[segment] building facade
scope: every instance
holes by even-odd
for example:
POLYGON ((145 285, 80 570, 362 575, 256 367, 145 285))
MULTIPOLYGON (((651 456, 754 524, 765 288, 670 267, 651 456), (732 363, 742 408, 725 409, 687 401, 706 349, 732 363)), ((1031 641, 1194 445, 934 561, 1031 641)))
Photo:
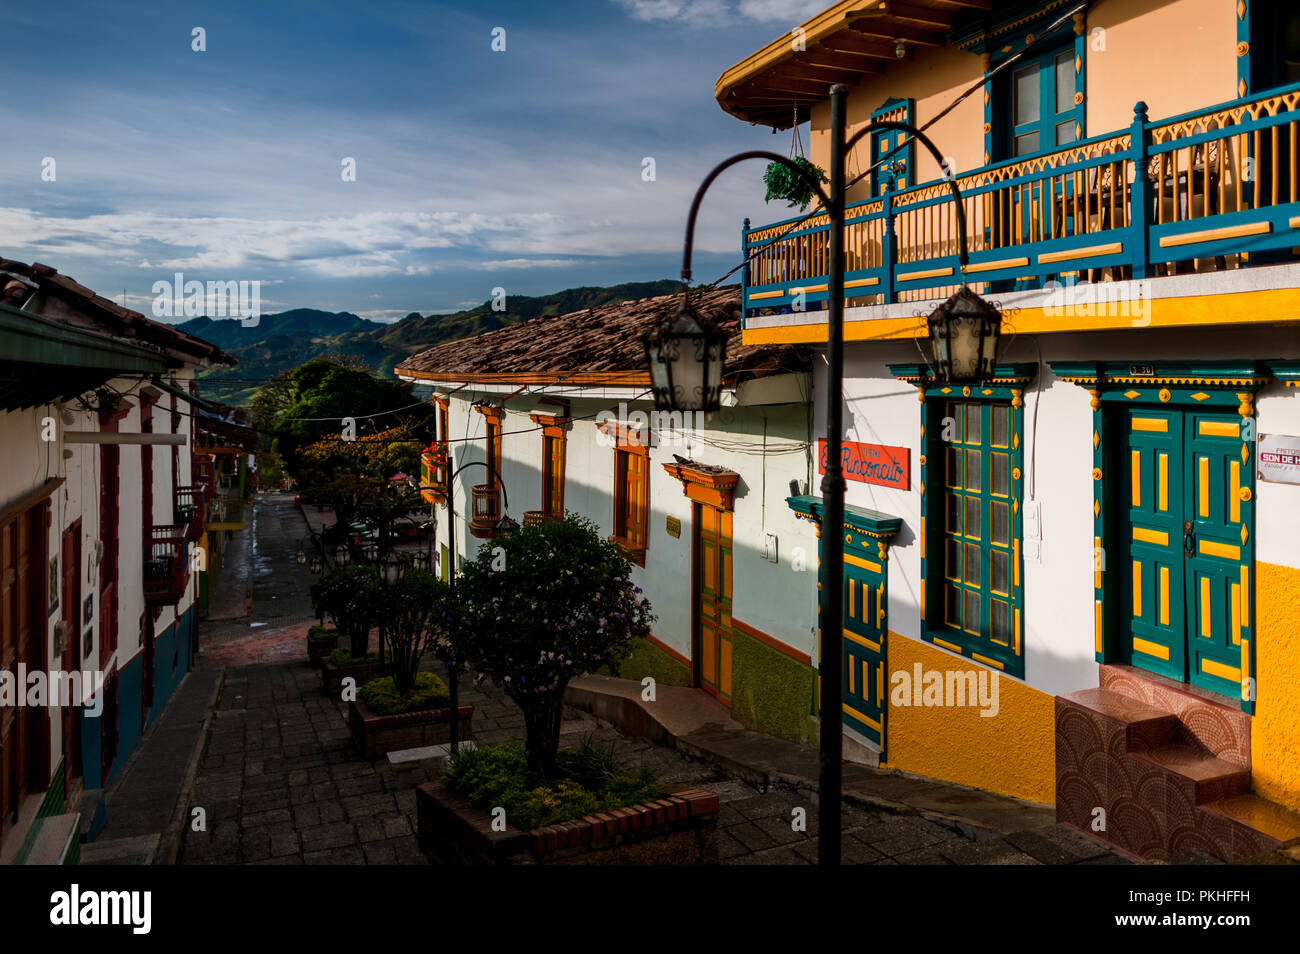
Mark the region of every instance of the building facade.
POLYGON ((193 662, 197 644, 194 607, 195 579, 206 558, 199 544, 210 491, 192 465, 195 406, 192 390, 195 369, 234 362, 214 347, 105 300, 48 267, 0 260, 3 410, 0 414, 0 442, 7 459, 0 473, 0 585, 0 708, 0 861, 33 863, 75 859, 82 832, 92 833, 104 820, 103 790, 193 662))
MULTIPOLYGON (((1299 438, 1300 283, 1295 105, 1300 101, 1296 14, 1281 5, 1221 0, 992 3, 922 1, 911 5, 839 3, 725 72, 716 89, 719 105, 739 118, 784 128, 810 119, 813 163, 829 164, 829 87, 847 84, 850 135, 883 118, 925 127, 960 189, 970 264, 962 274, 954 200, 939 162, 895 129, 864 135, 850 154, 851 205, 846 209, 845 418, 849 458, 902 464, 903 480, 850 471, 846 503, 869 513, 846 532, 846 601, 862 598, 862 543, 893 524, 877 631, 863 642, 862 604, 844 606, 845 726, 882 751, 883 765, 1056 805, 1060 819, 1149 858, 1197 847, 1237 859, 1300 837, 1300 731, 1291 694, 1300 647, 1292 621, 1300 588, 1299 438), (1003 336, 995 378, 979 388, 944 387, 929 368, 924 317, 964 281, 1003 309, 1003 336)), ((744 343, 825 345, 826 217, 815 209, 808 216, 745 229, 744 343)), ((825 427, 825 376, 815 362, 816 422, 825 427)), ((817 501, 789 501, 816 519, 817 501)))
POLYGON ((816 740, 812 615, 815 604, 816 539, 814 529, 787 508, 785 497, 806 491, 811 474, 809 363, 805 350, 786 346, 743 347, 739 340, 739 293, 735 286, 698 293, 697 307, 733 332, 722 411, 706 417, 655 414, 640 339, 677 302, 672 296, 614 304, 562 316, 541 318, 426 351, 397 367, 399 377, 433 387, 440 438, 427 453, 423 482, 436 513, 437 564, 448 573, 452 533, 458 561, 491 544, 494 524, 505 514, 518 521, 541 520, 568 512, 584 516, 623 547, 657 616, 653 636, 637 645, 619 673, 628 678, 651 676, 665 684, 701 687, 729 707, 739 721, 763 731, 806 742, 816 740), (455 521, 446 503, 454 500, 455 521))

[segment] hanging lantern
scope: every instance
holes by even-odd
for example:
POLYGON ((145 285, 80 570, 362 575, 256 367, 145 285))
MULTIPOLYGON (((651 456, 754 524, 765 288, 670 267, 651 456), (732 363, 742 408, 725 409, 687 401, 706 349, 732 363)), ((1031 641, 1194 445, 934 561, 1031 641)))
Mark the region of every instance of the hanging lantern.
POLYGON ((305 565, 308 561, 307 556, 301 546, 296 555, 296 562, 300 565, 305 565))
POLYGON ((400 581, 406 569, 406 562, 396 552, 389 552, 381 562, 381 571, 386 582, 390 585, 394 585, 400 581))
POLYGON ((727 335, 702 318, 692 307, 687 295, 676 312, 670 315, 661 326, 643 336, 656 410, 685 412, 692 411, 712 412, 719 408, 727 339, 727 335))
POLYGON ((509 535, 519 529, 519 524, 506 514, 495 525, 494 530, 496 535, 509 535))
POLYGON ((351 550, 345 545, 340 545, 335 552, 335 560, 338 566, 344 567, 350 564, 351 560, 351 550))
POLYGON ((314 575, 319 574, 322 569, 322 561, 321 557, 317 555, 313 555, 310 559, 310 572, 314 575))
POLYGON ((964 285, 928 317, 928 326, 936 378, 943 384, 972 384, 986 382, 994 376, 1002 317, 1000 310, 964 285))
POLYGON ((421 573, 428 572, 429 566, 429 555, 423 551, 417 551, 413 557, 413 565, 414 569, 421 573))

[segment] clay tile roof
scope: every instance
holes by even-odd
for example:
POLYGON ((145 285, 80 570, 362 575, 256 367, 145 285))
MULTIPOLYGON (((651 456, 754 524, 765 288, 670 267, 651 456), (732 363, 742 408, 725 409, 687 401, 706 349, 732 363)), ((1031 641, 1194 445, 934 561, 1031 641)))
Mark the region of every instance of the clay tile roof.
MULTIPOLYGON (((580 381, 585 377, 607 375, 648 382, 641 336, 658 323, 677 304, 680 294, 613 303, 558 316, 544 316, 470 338, 444 343, 406 359, 395 369, 398 374, 426 380, 464 380, 515 377, 525 378, 550 377, 580 381)), ((808 352, 786 345, 746 346, 741 342, 739 285, 731 285, 692 293, 696 311, 730 333, 725 374, 728 381, 778 372, 809 370, 808 352)))
POLYGON ((125 308, 84 286, 50 266, 39 263, 26 264, 21 262, 0 258, 0 272, 10 272, 24 276, 52 292, 62 299, 80 307, 88 307, 104 319, 117 326, 113 330, 126 337, 135 339, 163 350, 171 350, 218 365, 235 366, 237 360, 209 342, 181 331, 174 326, 153 320, 136 311, 125 308))

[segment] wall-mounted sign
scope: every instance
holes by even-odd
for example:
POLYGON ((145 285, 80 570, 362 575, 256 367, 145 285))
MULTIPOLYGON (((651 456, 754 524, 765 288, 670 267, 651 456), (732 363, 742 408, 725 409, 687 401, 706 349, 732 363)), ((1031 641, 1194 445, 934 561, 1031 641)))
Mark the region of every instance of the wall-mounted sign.
MULTIPOLYGON (((845 441, 842 445, 841 458, 845 479, 905 490, 909 489, 910 448, 845 441)), ((827 454, 827 441, 819 438, 818 473, 824 473, 827 454)))
POLYGON ((669 535, 675 538, 680 538, 681 532, 681 522, 679 518, 672 516, 666 516, 666 530, 669 535))
POLYGON ((1155 373, 1153 365, 1147 364, 1131 364, 1129 375, 1135 377, 1154 377, 1155 373))
POLYGON ((1258 437, 1258 478, 1267 481, 1300 484, 1300 437, 1274 434, 1269 435, 1261 434, 1258 437))

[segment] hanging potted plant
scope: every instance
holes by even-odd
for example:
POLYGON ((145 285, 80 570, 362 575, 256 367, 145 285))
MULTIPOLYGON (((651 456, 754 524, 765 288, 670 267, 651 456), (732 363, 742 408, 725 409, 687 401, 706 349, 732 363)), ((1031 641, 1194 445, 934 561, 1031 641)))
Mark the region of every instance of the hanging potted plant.
POLYGON ((784 163, 770 162, 764 174, 764 181, 767 188, 765 201, 784 200, 801 211, 805 211, 817 193, 807 176, 812 177, 823 184, 829 181, 824 171, 804 156, 798 129, 798 118, 796 110, 790 156, 791 161, 807 175, 800 175, 784 163))

